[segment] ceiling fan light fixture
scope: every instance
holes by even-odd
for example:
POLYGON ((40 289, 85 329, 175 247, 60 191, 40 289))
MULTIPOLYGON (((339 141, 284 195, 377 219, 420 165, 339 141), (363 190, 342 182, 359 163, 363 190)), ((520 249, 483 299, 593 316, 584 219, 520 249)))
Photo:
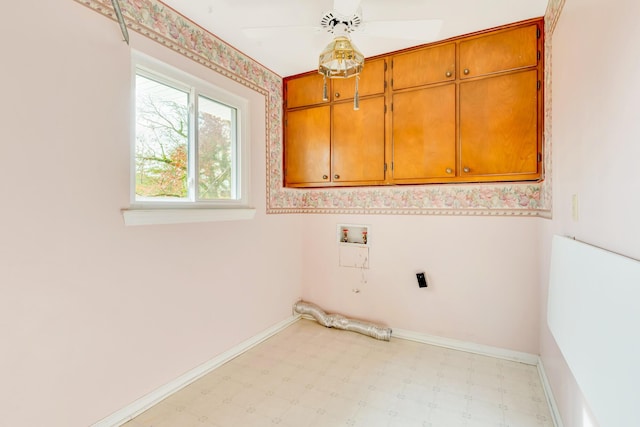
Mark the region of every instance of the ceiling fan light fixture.
POLYGON ((364 56, 351 41, 347 36, 338 36, 323 50, 319 57, 319 65, 318 72, 327 78, 348 78, 356 76, 362 72, 364 65, 364 56))
POLYGON ((328 101, 327 78, 331 79, 340 78, 348 78, 355 77, 354 111, 359 109, 358 78, 364 67, 364 56, 351 41, 349 34, 359 26, 361 22, 359 14, 353 14, 350 18, 334 14, 333 12, 328 12, 323 17, 320 24, 329 32, 334 34, 334 38, 321 53, 319 57, 319 62, 318 71, 323 77, 323 101, 328 101))

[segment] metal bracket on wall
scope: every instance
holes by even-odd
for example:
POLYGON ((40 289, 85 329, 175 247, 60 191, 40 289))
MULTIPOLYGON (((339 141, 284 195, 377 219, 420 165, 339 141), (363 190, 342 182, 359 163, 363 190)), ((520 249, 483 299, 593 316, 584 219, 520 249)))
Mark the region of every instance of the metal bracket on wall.
POLYGON ((111 0, 117 19, 123 36, 125 42, 129 45, 129 36, 125 21, 120 7, 119 0, 111 0))

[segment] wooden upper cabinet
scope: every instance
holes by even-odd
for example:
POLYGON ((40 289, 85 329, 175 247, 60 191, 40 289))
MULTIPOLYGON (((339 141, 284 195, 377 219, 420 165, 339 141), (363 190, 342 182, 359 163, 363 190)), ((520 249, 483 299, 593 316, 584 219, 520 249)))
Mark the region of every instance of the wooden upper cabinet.
POLYGON ((537 66, 538 56, 538 41, 539 28, 537 24, 503 31, 493 34, 483 36, 460 42, 460 78, 462 79, 480 76, 498 72, 533 66, 537 66))
POLYGON ((353 110, 352 103, 341 103, 333 105, 333 130, 332 181, 336 183, 350 183, 384 181, 385 130, 384 121, 385 114, 384 97, 380 96, 360 100, 360 110, 353 110))
MULTIPOLYGON (((359 78, 359 97, 379 94, 383 94, 385 90, 385 59, 382 58, 370 61, 365 61, 364 68, 359 78)), ((332 87, 331 93, 333 101, 338 101, 342 99, 353 99, 355 91, 355 77, 344 79, 331 79, 332 87)))
MULTIPOLYGON (((290 79, 286 79, 286 108, 294 108, 317 105, 330 101, 339 101, 343 99, 353 99, 355 92, 355 77, 344 79, 327 79, 327 93, 329 100, 323 101, 323 89, 324 81, 323 76, 317 73, 311 73, 303 76, 290 79)), ((363 71, 360 75, 359 82, 359 96, 362 97, 371 95, 384 94, 385 88, 385 74, 386 70, 385 63, 385 57, 370 61, 366 61, 363 71)))
POLYGON ((319 73, 314 73, 297 78, 286 80, 286 108, 293 108, 324 103, 323 98, 323 78, 319 73))
POLYGON ((284 113, 284 185, 290 187, 328 187, 403 184, 495 182, 540 180, 542 176, 544 90, 543 19, 535 19, 415 48, 367 60, 359 81, 360 110, 352 110, 356 78, 327 80, 329 100, 323 101, 323 76, 314 72, 284 79, 285 108, 284 113))
POLYGON ((535 178, 538 172, 538 132, 537 69, 460 83, 460 156, 461 176, 469 178, 474 177, 499 178, 504 179, 510 177, 514 179, 535 178), (520 175, 532 175, 527 178, 520 175))
POLYGON ((288 112, 285 127, 286 146, 285 151, 285 185, 316 183, 326 183, 330 181, 330 159, 331 143, 330 138, 331 130, 330 105, 302 109, 288 112))
POLYGON ((392 57, 392 88, 396 90, 429 84, 448 81, 455 79, 455 43, 449 43, 447 44, 425 48, 396 55, 392 57))
POLYGON ((392 171, 393 181, 398 180, 409 183, 415 181, 419 182, 433 178, 450 178, 455 176, 456 168, 456 93, 454 84, 450 84, 409 91, 404 91, 393 95, 392 131, 393 137, 393 166, 392 171))

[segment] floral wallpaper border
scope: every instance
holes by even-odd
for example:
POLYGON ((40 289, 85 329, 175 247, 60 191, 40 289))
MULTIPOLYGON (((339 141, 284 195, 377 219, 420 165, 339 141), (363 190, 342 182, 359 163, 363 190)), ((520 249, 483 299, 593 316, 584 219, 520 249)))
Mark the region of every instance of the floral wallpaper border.
POLYGON ((546 217, 551 217, 552 205, 552 190, 553 186, 552 163, 553 140, 552 134, 552 46, 553 34, 566 0, 549 0, 545 16, 545 69, 544 73, 545 85, 544 90, 545 102, 544 131, 543 135, 544 147, 544 163, 546 172, 545 176, 544 187, 547 213, 546 217))
MULTIPOLYGON (((120 0, 127 27, 164 45, 207 67, 264 95, 266 100, 266 149, 267 175, 266 179, 267 213, 419 214, 440 215, 497 215, 550 217, 552 203, 551 192, 551 37, 565 0, 550 0, 545 17, 546 47, 545 64, 544 181, 537 183, 489 184, 465 184, 317 189, 291 189, 283 187, 282 94, 282 78, 175 11, 158 0, 120 0)), ((112 19, 116 20, 110 0, 74 0, 112 19)))

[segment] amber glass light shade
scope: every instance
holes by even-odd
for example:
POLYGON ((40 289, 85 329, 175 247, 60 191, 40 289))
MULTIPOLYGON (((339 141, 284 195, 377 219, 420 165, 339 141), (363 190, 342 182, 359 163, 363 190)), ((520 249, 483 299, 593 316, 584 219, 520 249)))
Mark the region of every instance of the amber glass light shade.
POLYGON ((330 78, 347 78, 356 76, 362 72, 364 65, 364 56, 355 46, 347 36, 338 36, 328 44, 319 57, 319 67, 318 72, 324 76, 330 78))

